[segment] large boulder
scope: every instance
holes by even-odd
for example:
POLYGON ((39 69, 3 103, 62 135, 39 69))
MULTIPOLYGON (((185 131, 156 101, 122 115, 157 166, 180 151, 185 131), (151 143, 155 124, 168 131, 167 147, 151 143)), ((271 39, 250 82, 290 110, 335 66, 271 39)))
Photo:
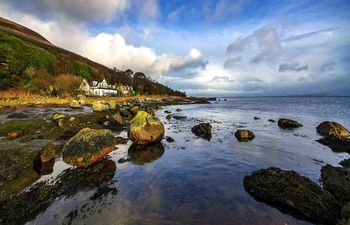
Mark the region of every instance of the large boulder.
POLYGON ((131 120, 130 125, 128 131, 128 135, 129 139, 135 143, 139 144, 143 144, 154 143, 159 141, 163 138, 165 130, 164 127, 163 123, 157 118, 152 115, 151 115, 144 111, 138 111, 134 118, 131 120))
POLYGON ((74 166, 81 167, 86 167, 101 159, 114 149, 115 143, 115 138, 110 130, 104 129, 96 129, 84 128, 81 130, 65 144, 63 148, 62 154, 64 162, 74 166))
POLYGON ((191 130, 195 135, 205 139, 210 140, 212 135, 211 133, 212 129, 212 127, 210 123, 199 123, 199 124, 194 126, 191 130))
POLYGON ((105 106, 103 102, 101 101, 96 101, 92 103, 92 108, 94 112, 100 112, 105 110, 105 106))
POLYGON ((278 126, 280 126, 282 128, 288 128, 286 129, 295 128, 301 127, 304 126, 300 123, 294 120, 283 118, 282 118, 278 120, 278 126))
POLYGON ((328 136, 317 140, 317 141, 322 144, 327 146, 333 150, 331 151, 338 152, 346 152, 350 153, 350 139, 336 136, 328 136))
POLYGON ((334 167, 330 165, 326 164, 328 165, 323 166, 321 170, 321 176, 323 183, 323 187, 333 195, 339 202, 343 203, 350 202, 350 170, 347 169, 342 167, 334 167))
POLYGON ((286 212, 294 216, 297 216, 315 223, 328 224, 335 224, 335 222, 340 213, 341 208, 337 200, 328 192, 320 187, 309 179, 293 171, 287 171, 273 167, 269 167, 271 168, 258 170, 249 175, 244 178, 244 187, 246 191, 258 200, 268 203, 280 209, 281 211, 286 212))
POLYGON ((348 130, 343 126, 340 124, 336 122, 326 121, 324 121, 316 127, 317 132, 323 135, 329 136, 333 136, 348 137, 350 134, 348 130))
POLYGON ((253 132, 249 130, 240 129, 235 132, 235 137, 236 137, 238 141, 242 142, 246 142, 254 139, 255 137, 254 133, 253 132))

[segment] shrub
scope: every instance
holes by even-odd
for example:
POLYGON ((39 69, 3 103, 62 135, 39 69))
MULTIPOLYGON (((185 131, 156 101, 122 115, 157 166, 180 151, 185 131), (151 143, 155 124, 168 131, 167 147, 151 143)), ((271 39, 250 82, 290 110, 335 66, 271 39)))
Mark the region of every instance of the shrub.
POLYGON ((85 63, 80 61, 74 60, 73 62, 72 60, 72 65, 74 73, 75 74, 86 79, 88 79, 92 77, 93 76, 93 72, 89 65, 85 63))
POLYGON ((59 95, 70 95, 75 93, 79 87, 82 81, 82 77, 78 77, 72 74, 62 74, 57 77, 56 77, 54 81, 54 85, 59 95))

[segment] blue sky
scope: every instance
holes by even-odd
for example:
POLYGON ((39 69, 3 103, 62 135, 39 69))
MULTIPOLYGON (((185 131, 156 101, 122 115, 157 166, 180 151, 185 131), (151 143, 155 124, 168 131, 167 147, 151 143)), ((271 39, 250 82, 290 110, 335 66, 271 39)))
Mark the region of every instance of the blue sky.
POLYGON ((172 87, 186 92, 190 95, 213 96, 228 96, 326 94, 350 95, 350 1, 346 0, 321 1, 303 0, 286 1, 268 0, 197 0, 193 1, 173 0, 101 0, 97 1, 87 0, 26 0, 0 0, 0 15, 20 23, 39 32, 53 43, 111 67, 115 66, 121 69, 130 68, 135 71, 144 71, 153 79, 172 87))

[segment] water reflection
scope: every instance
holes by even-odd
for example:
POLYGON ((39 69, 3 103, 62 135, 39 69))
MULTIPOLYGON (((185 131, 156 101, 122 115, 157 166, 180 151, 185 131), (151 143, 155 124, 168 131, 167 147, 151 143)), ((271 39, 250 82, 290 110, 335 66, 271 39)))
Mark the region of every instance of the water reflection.
POLYGON ((154 161, 160 158, 164 153, 164 147, 161 143, 157 143, 149 145, 140 145, 133 143, 128 150, 128 155, 130 159, 131 162, 137 165, 142 165, 153 162, 154 161))
POLYGON ((94 190, 93 195, 88 199, 93 202, 97 200, 100 202, 110 194, 115 195, 117 191, 114 185, 113 179, 116 169, 116 165, 113 160, 105 159, 87 168, 80 168, 76 169, 72 168, 66 170, 57 177, 54 182, 39 182, 37 183, 27 191, 21 193, 13 198, 0 203, 0 224, 23 224, 34 219, 38 215, 43 212, 58 199, 65 198, 70 198, 82 191, 86 192, 94 190))

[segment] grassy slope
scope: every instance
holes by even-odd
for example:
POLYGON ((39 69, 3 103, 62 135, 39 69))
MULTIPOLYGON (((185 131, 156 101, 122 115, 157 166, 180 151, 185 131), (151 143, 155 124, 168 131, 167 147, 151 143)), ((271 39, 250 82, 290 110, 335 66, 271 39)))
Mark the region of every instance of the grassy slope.
MULTIPOLYGON (((28 90, 42 93, 46 93, 43 89, 49 84, 55 85, 55 79, 62 74, 71 74, 81 78, 85 78, 89 80, 99 80, 106 78, 108 82, 126 85, 132 85, 137 92, 141 94, 153 94, 182 95, 182 93, 173 90, 165 86, 146 79, 134 79, 128 76, 123 72, 118 72, 98 63, 92 61, 79 55, 60 48, 47 41, 44 37, 29 29, 0 17, 0 90, 4 90, 10 88, 18 90, 28 90), (45 82, 40 85, 40 80, 45 82)), ((73 86, 71 89, 77 88, 73 86)))

